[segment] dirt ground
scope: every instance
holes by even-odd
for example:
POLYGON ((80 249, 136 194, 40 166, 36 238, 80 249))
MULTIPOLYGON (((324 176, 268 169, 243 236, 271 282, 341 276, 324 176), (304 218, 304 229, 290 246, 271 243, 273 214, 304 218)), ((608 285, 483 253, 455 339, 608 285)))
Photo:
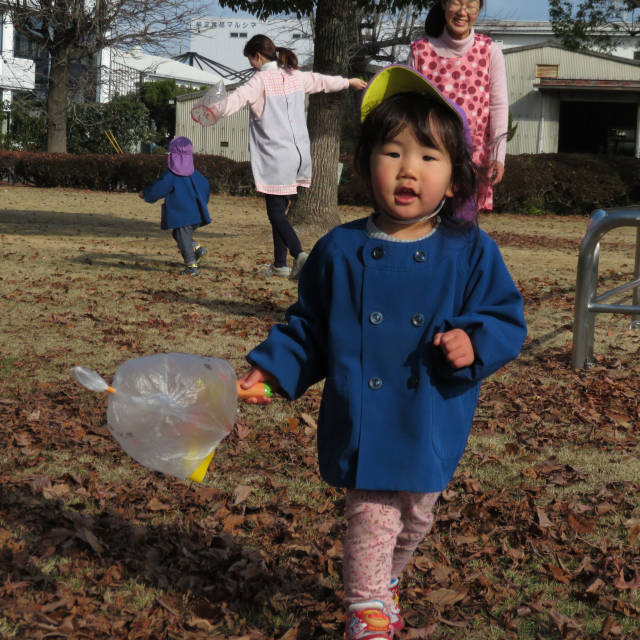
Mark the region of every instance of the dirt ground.
MULTIPOLYGON (((148 354, 181 351, 225 358, 239 373, 246 369, 244 357, 297 298, 296 283, 261 276, 273 257, 270 231, 262 199, 214 197, 210 204, 212 224, 197 232, 196 239, 209 250, 198 278, 180 276, 181 259, 170 233, 159 230, 160 205, 147 205, 135 195, 6 186, 0 186, 0 433, 6 445, 0 455, 0 637, 181 638, 316 640, 341 637, 345 621, 340 602, 344 499, 342 493, 322 483, 315 458, 315 431, 321 384, 294 403, 278 401, 266 408, 241 406, 235 430, 219 447, 205 482, 198 486, 150 472, 128 459, 105 429, 105 400, 78 388, 68 376, 70 366, 87 365, 110 380, 122 361, 148 354)), ((479 225, 495 239, 524 298, 529 334, 520 358, 485 382, 467 451, 452 483, 438 504, 435 527, 411 562, 400 591, 407 626, 402 640, 467 637, 471 640, 640 638, 640 551, 639 382, 640 336, 623 316, 597 316, 594 369, 574 373, 569 366, 577 260, 587 218, 483 215, 479 225)), ((600 293, 632 279, 636 231, 620 230, 601 243, 600 293)), ((365 208, 341 207, 343 223, 369 214, 365 208)), ((317 237, 302 233, 303 247, 309 251, 317 237)))
MULTIPOLYGON (((233 319, 230 308, 252 316, 256 299, 263 305, 258 309, 276 322, 295 297, 295 288, 287 280, 263 279, 260 275, 272 259, 272 242, 262 200, 254 198, 213 197, 211 204, 212 223, 194 236, 209 250, 199 278, 189 279, 177 275, 181 267, 180 256, 170 233, 159 230, 160 206, 144 204, 135 194, 90 192, 6 186, 0 189, 0 254, 3 260, 0 283, 0 357, 30 366, 37 362, 38 379, 55 379, 73 359, 109 374, 128 352, 141 353, 176 349, 179 340, 182 348, 243 361, 236 349, 243 346, 211 334, 233 319), (205 334, 191 331, 182 337, 150 326, 127 345, 127 336, 137 324, 159 320, 169 324, 188 308, 202 315, 205 334), (86 351, 76 349, 77 339, 85 341, 86 351), (104 335, 95 345, 95 330, 104 335), (152 305, 141 304, 150 294, 152 305), (96 321, 96 310, 100 310, 102 322, 96 321), (48 355, 58 353, 54 364, 48 355)), ((576 218, 483 215, 480 226, 497 240, 516 283, 527 288, 534 278, 570 293, 574 289, 579 244, 586 230, 586 219, 576 218)), ((602 246, 601 271, 609 280, 626 279, 632 271, 635 233, 632 229, 612 232, 602 246)), ((566 345, 572 335, 564 328, 572 322, 573 309, 542 306, 528 317, 531 338, 556 346, 566 345)), ((620 317, 598 316, 598 339, 608 341, 610 331, 622 332, 628 320, 620 317)), ((340 214, 343 222, 369 214, 367 208, 341 207, 340 214)), ((302 233, 303 246, 309 250, 317 238, 302 233)), ((254 343, 249 335, 243 345, 249 350, 254 343)))

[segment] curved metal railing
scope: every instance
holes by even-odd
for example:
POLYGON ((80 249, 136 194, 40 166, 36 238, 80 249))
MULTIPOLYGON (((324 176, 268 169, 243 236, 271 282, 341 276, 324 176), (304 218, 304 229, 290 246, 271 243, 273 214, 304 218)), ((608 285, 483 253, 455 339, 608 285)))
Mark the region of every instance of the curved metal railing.
POLYGON ((635 206, 597 210, 592 213, 588 222, 587 231, 581 245, 577 273, 573 336, 572 365, 574 369, 590 368, 595 362, 593 353, 596 313, 629 314, 633 317, 630 328, 640 328, 640 261, 640 205, 635 206), (620 286, 598 296, 597 294, 600 242, 604 235, 610 231, 620 227, 636 227, 636 249, 633 281, 620 286), (620 294, 633 288, 632 305, 614 304, 602 304, 605 300, 620 294))

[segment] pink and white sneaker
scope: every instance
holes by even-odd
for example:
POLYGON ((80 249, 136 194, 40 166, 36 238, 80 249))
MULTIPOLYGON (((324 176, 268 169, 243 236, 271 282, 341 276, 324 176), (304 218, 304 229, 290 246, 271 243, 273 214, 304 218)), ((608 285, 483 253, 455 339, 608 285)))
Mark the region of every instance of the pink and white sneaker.
POLYGON ((393 635, 393 630, 391 626, 391 617, 384 612, 384 604, 380 601, 371 601, 369 602, 359 603, 352 605, 348 608, 348 615, 345 634, 346 640, 390 640, 393 635))
POLYGON ((401 610, 399 600, 399 580, 396 578, 390 583, 389 590, 393 600, 393 604, 390 611, 391 626, 393 630, 402 630, 404 627, 404 623, 401 614, 401 610))

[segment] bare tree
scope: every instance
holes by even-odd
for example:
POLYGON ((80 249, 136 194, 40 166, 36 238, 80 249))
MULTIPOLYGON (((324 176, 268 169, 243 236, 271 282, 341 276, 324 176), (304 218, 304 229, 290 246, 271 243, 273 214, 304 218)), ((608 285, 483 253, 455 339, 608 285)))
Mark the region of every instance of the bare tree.
POLYGON ((370 63, 380 63, 387 64, 404 61, 407 55, 400 55, 400 46, 407 46, 414 40, 422 36, 424 16, 424 9, 416 7, 412 2, 397 9, 391 8, 384 10, 361 10, 356 13, 356 31, 349 50, 349 66, 352 76, 364 76, 370 63))
MULTIPOLYGON (((427 9, 434 0, 218 0, 221 6, 248 11, 261 19, 284 14, 312 17, 312 30, 314 37, 314 71, 330 75, 347 75, 350 39, 355 29, 356 11, 360 10, 369 13, 398 10, 412 4, 421 10, 427 9)), ((313 184, 310 189, 302 189, 290 214, 294 224, 328 230, 339 222, 337 207, 337 181, 340 132, 346 97, 345 91, 331 94, 315 94, 310 96, 307 122, 310 136, 313 168, 313 184)))
POLYGON ((191 21, 197 14, 197 7, 188 0, 82 0, 3 0, 3 9, 9 16, 17 32, 35 43, 40 51, 47 54, 49 59, 49 70, 47 100, 47 149, 51 152, 66 152, 67 111, 69 91, 69 67, 71 62, 92 56, 102 50, 114 47, 127 48, 138 46, 151 51, 161 51, 189 32, 191 21))
POLYGON ((576 3, 569 0, 549 0, 549 13, 553 30, 564 46, 571 50, 577 50, 584 47, 596 49, 602 52, 609 53, 617 47, 625 37, 640 35, 640 24, 638 20, 638 11, 640 7, 640 0, 581 0, 576 3))

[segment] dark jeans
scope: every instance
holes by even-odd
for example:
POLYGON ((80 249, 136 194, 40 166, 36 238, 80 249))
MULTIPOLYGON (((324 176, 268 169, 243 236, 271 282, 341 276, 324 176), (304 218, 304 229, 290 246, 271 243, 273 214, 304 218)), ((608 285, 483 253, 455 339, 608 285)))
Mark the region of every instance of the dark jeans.
POLYGON ((286 213, 291 196, 287 195, 276 195, 266 194, 265 197, 268 217, 272 227, 274 246, 274 267, 279 268, 286 266, 287 249, 295 260, 302 251, 301 243, 295 231, 287 218, 286 213))
POLYGON ((177 244, 186 266, 190 266, 196 263, 194 251, 197 244, 192 238, 193 232, 201 226, 200 224, 196 224, 172 229, 172 235, 177 244))

